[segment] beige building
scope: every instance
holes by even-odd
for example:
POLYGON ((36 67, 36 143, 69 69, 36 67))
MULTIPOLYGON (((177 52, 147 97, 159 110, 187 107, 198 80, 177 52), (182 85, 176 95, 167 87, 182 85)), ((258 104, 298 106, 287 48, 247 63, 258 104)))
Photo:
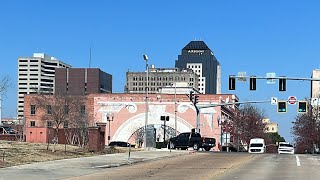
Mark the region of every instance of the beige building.
MULTIPOLYGON (((311 81, 311 97, 314 98, 314 97, 319 98, 320 94, 320 81, 311 81)), ((312 72, 311 78, 315 78, 320 79, 320 69, 314 69, 312 72)))
MULTIPOLYGON (((183 93, 188 92, 192 89, 198 89, 198 80, 199 78, 197 74, 191 69, 167 68, 155 68, 153 65, 148 72, 148 90, 150 94, 160 93, 165 91, 170 88, 172 92, 176 89, 176 94, 181 94, 178 92, 182 91, 183 93)), ((147 72, 126 72, 126 80, 125 93, 135 93, 142 94, 146 92, 147 85, 146 80, 147 72)), ((174 93, 169 93, 172 94, 174 93)))
POLYGON ((266 124, 266 128, 265 132, 268 133, 278 133, 278 124, 270 121, 270 119, 264 119, 261 121, 266 124))

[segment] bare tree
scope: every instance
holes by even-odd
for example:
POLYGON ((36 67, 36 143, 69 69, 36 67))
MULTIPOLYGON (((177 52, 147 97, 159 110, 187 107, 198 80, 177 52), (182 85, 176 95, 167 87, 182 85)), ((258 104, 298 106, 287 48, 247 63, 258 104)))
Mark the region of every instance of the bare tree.
MULTIPOLYGON (((297 148, 297 152, 301 153, 307 151, 313 153, 316 148, 319 148, 320 140, 320 119, 319 110, 320 110, 319 106, 315 106, 311 108, 310 108, 308 112, 303 114, 298 114, 295 119, 293 123, 293 127, 291 129, 292 134, 294 135, 294 140, 296 144, 297 148)), ((310 107, 310 103, 309 101, 309 107, 310 107)))
POLYGON ((54 146, 53 149, 53 153, 55 150, 55 146, 58 142, 58 131, 59 129, 70 125, 77 126, 77 122, 80 118, 83 121, 88 120, 83 117, 82 111, 81 113, 81 108, 85 107, 85 96, 73 96, 65 94, 56 94, 52 95, 44 94, 40 94, 35 98, 36 102, 37 108, 42 110, 41 118, 42 122, 46 123, 49 121, 53 122, 51 124, 54 130, 54 137, 53 142, 54 146))
POLYGON ((241 108, 235 113, 234 118, 230 120, 225 122, 223 126, 225 132, 229 132, 233 137, 237 137, 239 142, 240 141, 246 144, 249 144, 250 140, 250 139, 259 137, 261 138, 265 138, 265 128, 266 124, 263 123, 262 120, 264 117, 264 113, 258 108, 249 104, 247 104, 239 107, 241 108))
POLYGON ((0 94, 5 92, 11 84, 10 85, 10 80, 9 76, 7 76, 3 77, 0 81, 0 94))

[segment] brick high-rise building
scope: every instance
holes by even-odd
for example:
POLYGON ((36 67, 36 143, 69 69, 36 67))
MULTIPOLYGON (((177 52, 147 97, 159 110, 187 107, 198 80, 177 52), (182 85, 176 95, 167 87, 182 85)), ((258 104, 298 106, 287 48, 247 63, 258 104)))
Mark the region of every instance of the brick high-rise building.
POLYGON ((109 74, 102 71, 98 68, 70 68, 66 69, 62 68, 57 68, 55 74, 55 93, 69 94, 74 95, 82 95, 94 93, 112 93, 112 75, 109 74))

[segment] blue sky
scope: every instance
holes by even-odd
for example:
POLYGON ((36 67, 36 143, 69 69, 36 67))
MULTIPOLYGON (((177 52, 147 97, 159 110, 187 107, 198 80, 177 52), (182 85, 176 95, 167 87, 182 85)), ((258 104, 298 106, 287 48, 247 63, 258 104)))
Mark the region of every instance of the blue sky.
MULTIPOLYGON (((154 64, 158 67, 174 67, 174 63, 184 46, 191 40, 203 40, 214 53, 222 67, 222 93, 235 93, 241 101, 256 100, 268 100, 274 96, 281 100, 293 96, 302 99, 310 96, 310 82, 302 81, 287 81, 287 92, 278 92, 278 84, 269 85, 263 80, 257 80, 257 91, 249 91, 249 83, 237 83, 237 89, 233 91, 228 91, 228 76, 243 71, 249 75, 264 76, 269 72, 274 72, 279 76, 302 77, 310 77, 312 70, 320 67, 320 42, 320 2, 314 1, 275 0, 261 1, 252 0, 234 1, 219 1, 215 0, 199 1, 185 1, 171 0, 155 1, 139 0, 135 1, 111 0, 104 1, 94 0, 87 1, 71 0, 67 1, 61 0, 50 1, 30 0, 5 0, 0 2, 0 77, 7 75, 11 78, 12 86, 3 98, 3 117, 11 117, 16 115, 17 73, 17 57, 31 56, 35 52, 44 52, 76 67, 89 67, 89 49, 92 48, 92 60, 91 67, 97 67, 113 75, 113 92, 123 92, 126 71, 142 71, 146 67, 141 54, 148 54, 150 64, 154 64)), ((289 106, 289 112, 285 114, 276 114, 276 107, 269 104, 261 104, 258 106, 265 110, 265 114, 273 121, 279 123, 280 134, 291 142, 290 128, 291 123, 296 115, 296 106, 289 106)))

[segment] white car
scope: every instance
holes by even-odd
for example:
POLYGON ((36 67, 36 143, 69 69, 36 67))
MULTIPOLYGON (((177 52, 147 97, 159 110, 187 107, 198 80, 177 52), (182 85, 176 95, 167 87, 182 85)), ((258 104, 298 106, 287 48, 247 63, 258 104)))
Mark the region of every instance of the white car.
POLYGON ((289 144, 291 143, 285 142, 279 142, 278 149, 278 154, 294 154, 294 149, 293 145, 289 144))

